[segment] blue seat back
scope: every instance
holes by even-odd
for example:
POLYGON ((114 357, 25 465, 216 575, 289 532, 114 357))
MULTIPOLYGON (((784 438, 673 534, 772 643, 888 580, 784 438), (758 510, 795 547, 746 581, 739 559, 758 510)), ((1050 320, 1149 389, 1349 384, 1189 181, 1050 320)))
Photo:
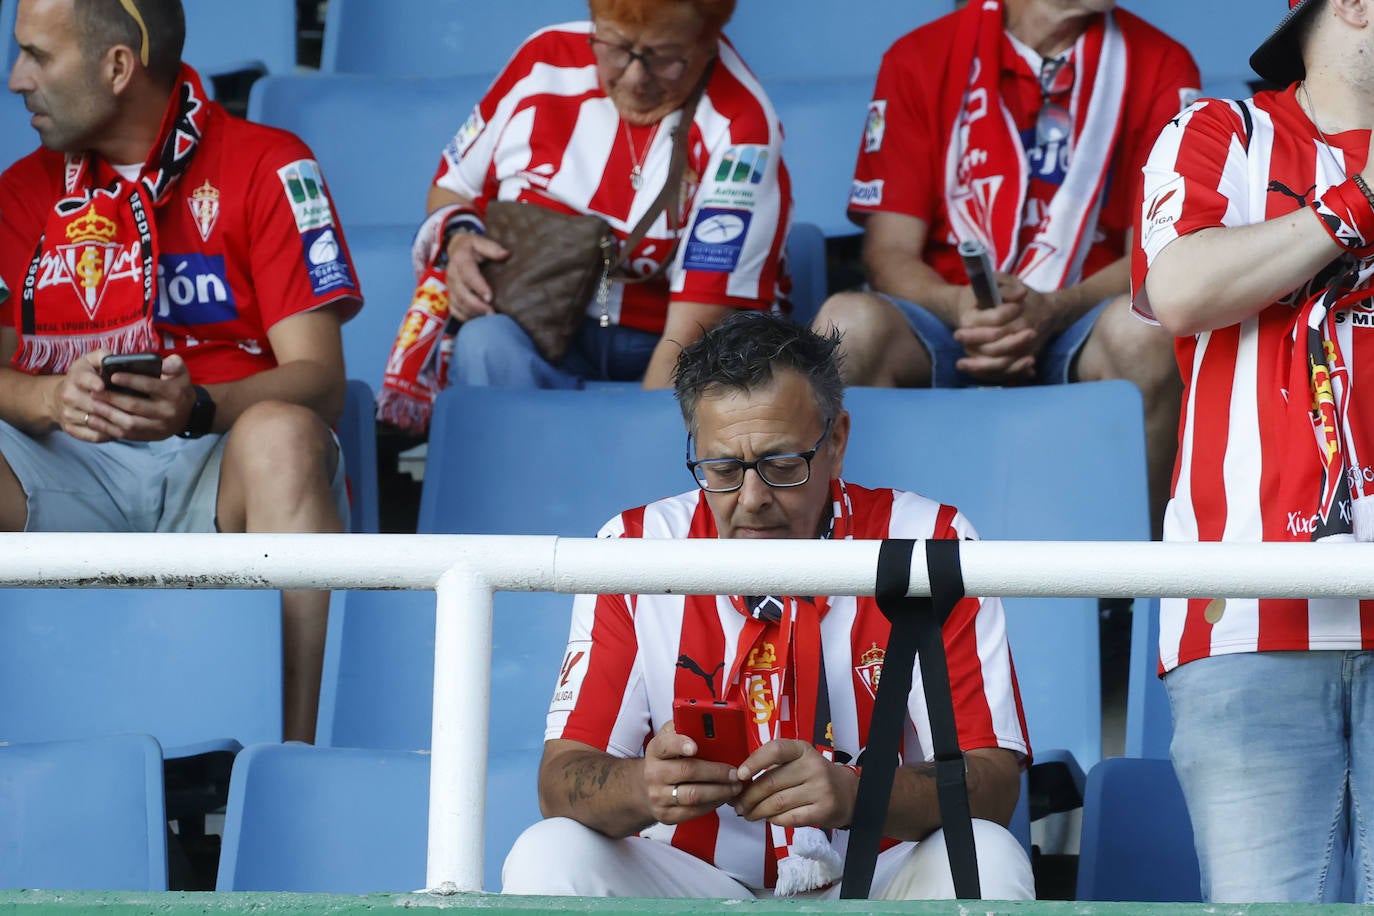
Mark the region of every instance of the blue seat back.
MULTIPOLYGON (((248 119, 293 131, 311 147, 320 165, 349 240, 352 228, 367 225, 418 225, 425 213, 425 200, 443 149, 487 89, 487 77, 413 78, 302 75, 298 76, 269 76, 255 81, 249 94, 248 119)), ((391 15, 407 5, 385 4, 391 15)), ((402 263, 409 262, 403 249, 402 263)))
POLYGON ((14 35, 14 29, 17 11, 18 0, 0 0, 0 50, 0 63, 4 66, 7 76, 17 59, 19 52, 17 41, 14 35))
POLYGON ((296 3, 292 0, 235 0, 231 3, 185 1, 186 37, 182 58, 205 77, 250 70, 278 74, 291 73, 297 65, 297 32, 296 3))
POLYGON ((903 34, 954 9, 950 0, 866 0, 860 3, 837 3, 832 0, 751 0, 738 3, 725 32, 752 70, 764 80, 803 78, 824 80, 855 77, 866 79, 871 87, 883 53, 903 34))
POLYGON ((230 787, 216 889, 220 891, 270 891, 347 894, 414 891, 425 887, 429 756, 413 752, 323 748, 297 744, 248 746, 236 757, 230 787))
POLYGON ((0 695, 24 701, 0 703, 0 741, 51 741, 118 732, 154 734, 170 757, 282 738, 282 697, 280 595, 277 591, 81 589, 0 589, 0 695))
POLYGON ((518 3, 491 4, 462 0, 407 0, 402 4, 389 0, 330 0, 326 13, 321 68, 324 72, 400 76, 480 75, 490 79, 505 65, 522 41, 539 28, 589 18, 586 0, 522 0, 518 3))
POLYGON ((1188 48, 1198 65, 1202 78, 1202 89, 1205 94, 1244 98, 1252 94, 1246 83, 1259 79, 1248 64, 1249 57, 1278 23, 1284 11, 1284 7, 1273 5, 1272 9, 1257 7, 1253 0, 1209 0, 1205 3, 1167 2, 1143 2, 1137 1, 1126 6, 1188 48))
POLYGON ((1077 892, 1079 901, 1196 902, 1201 901, 1199 872, 1192 829, 1181 789, 1170 761, 1114 758, 1101 761, 1089 772, 1084 801, 1077 892))
POLYGON ((378 479, 374 399, 372 389, 366 382, 351 378, 347 383, 344 412, 336 428, 349 484, 350 507, 349 530, 356 533, 375 533, 379 531, 378 479))
POLYGON ((38 134, 30 125, 29 121, 31 116, 25 107, 21 96, 5 93, 0 98, 0 172, 38 148, 39 144, 38 134))
POLYGON ((69 741, 0 745, 0 889, 167 891, 167 856, 161 749, 151 736, 130 734, 69 741))
POLYGON ((827 237, 856 234, 859 230, 846 216, 847 201, 873 84, 870 76, 826 79, 796 79, 767 81, 765 88, 782 125, 784 140, 783 153, 791 179, 795 207, 793 220, 816 224, 827 237))
POLYGON ((802 222, 794 222, 790 228, 786 246, 788 267, 792 283, 792 318, 798 325, 809 326, 826 296, 828 276, 824 235, 818 225, 802 222))
MULTIPOLYGON (((846 480, 913 490, 961 509, 984 539, 1069 540, 1147 540, 1149 536, 1141 397, 1136 387, 1125 381, 1003 389, 920 390, 849 389, 846 399, 854 421, 844 470, 846 480)), ((1101 758, 1101 714, 1097 601, 1093 599, 1008 599, 1006 604, 1008 632, 1033 748, 1067 748, 1085 769, 1101 758)))
POLYGON ((345 364, 350 378, 363 380, 376 391, 381 388, 387 359, 416 286, 410 259, 411 242, 419 221, 413 224, 348 226, 347 241, 367 306, 342 327, 345 364))

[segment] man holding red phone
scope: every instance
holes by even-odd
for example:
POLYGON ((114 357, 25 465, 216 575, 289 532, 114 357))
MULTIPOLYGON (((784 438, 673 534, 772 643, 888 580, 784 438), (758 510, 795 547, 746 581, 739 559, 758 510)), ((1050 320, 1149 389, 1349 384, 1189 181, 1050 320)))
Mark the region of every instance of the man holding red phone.
MULTIPOLYGON (((305 144, 287 133, 233 118, 209 98, 199 76, 180 60, 186 28, 181 0, 18 0, 15 34, 20 52, 9 79, 9 90, 22 95, 43 146, 0 174, 0 274, 16 292, 0 311, 0 531, 342 531, 347 502, 338 447, 330 428, 342 411, 346 386, 339 326, 361 307, 361 296, 319 168, 305 144), (151 353, 160 365, 129 364, 102 380, 102 357, 151 353)), ((329 594, 295 591, 283 593, 284 731, 286 739, 313 740, 329 594)))
MULTIPOLYGON (((835 897, 889 625, 872 597, 602 595, 577 597, 568 648, 550 708, 538 790, 546 820, 524 832, 505 862, 502 890, 508 893, 752 899, 767 894, 835 897), (747 751, 715 753, 734 742, 747 751)), ((835 355, 839 337, 819 335, 773 315, 744 312, 730 318, 682 351, 674 385, 688 429, 688 463, 698 488, 624 513, 603 527, 602 537, 707 538, 963 538, 974 532, 958 511, 911 493, 859 487, 840 478, 850 425, 835 355)), ((960 600, 943 628, 960 743, 965 754, 983 894, 990 899, 1029 899, 1034 893, 1029 861, 1007 826, 1019 792, 1019 768, 1030 755, 999 600, 960 600)), ((889 900, 953 897, 936 796, 928 718, 919 688, 909 696, 904 746, 873 884, 875 895, 889 900)))

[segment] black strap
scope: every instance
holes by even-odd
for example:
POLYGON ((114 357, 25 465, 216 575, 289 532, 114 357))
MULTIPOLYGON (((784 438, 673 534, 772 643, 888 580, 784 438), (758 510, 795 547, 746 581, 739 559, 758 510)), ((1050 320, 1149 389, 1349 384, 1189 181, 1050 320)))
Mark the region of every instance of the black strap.
POLYGON ((959 541, 951 539, 926 540, 926 555, 932 598, 907 598, 915 541, 888 539, 880 547, 875 593, 879 607, 892 624, 873 712, 851 828, 840 897, 844 899, 868 899, 899 757, 914 664, 918 648, 925 698, 935 752, 937 795, 956 896, 960 899, 981 899, 972 823, 967 794, 964 759, 959 747, 941 627, 965 592, 959 559, 959 541))

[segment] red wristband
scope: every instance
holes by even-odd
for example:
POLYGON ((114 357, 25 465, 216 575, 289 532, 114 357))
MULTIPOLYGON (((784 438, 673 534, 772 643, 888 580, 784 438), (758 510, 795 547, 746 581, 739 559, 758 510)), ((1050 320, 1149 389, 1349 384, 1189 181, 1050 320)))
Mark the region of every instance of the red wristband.
POLYGON ((1321 220, 1323 227, 1335 242, 1346 250, 1359 252, 1369 248, 1374 242, 1374 205, 1366 196, 1357 182, 1350 178, 1329 188, 1311 204, 1321 220))

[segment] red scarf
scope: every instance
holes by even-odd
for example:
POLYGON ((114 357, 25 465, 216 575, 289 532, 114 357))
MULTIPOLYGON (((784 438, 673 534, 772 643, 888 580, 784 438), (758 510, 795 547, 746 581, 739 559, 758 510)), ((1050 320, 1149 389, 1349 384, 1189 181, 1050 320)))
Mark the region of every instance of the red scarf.
POLYGON ((204 131, 206 96, 196 73, 184 65, 166 111, 158 138, 136 181, 125 181, 105 162, 85 154, 70 154, 66 157, 64 196, 54 204, 26 277, 20 304, 20 346, 11 362, 15 368, 34 374, 60 374, 86 352, 101 348, 120 353, 159 350, 159 339, 154 329, 158 243, 154 210, 169 198, 169 192, 188 167, 204 131))
POLYGON ((1001 100, 1000 76, 1004 30, 1002 0, 972 0, 961 13, 950 66, 951 75, 968 74, 967 80, 946 79, 938 123, 950 125, 945 163, 945 205, 956 239, 981 241, 992 253, 997 270, 1017 274, 1033 289, 1048 291, 1076 284, 1094 237, 1112 155, 1121 124, 1125 84, 1126 48, 1113 14, 1100 15, 1074 45, 1072 53, 1077 72, 1069 107, 1074 127, 1069 168, 1034 239, 1021 249, 1018 241, 1029 187, 1026 157, 1014 120, 1001 100))

